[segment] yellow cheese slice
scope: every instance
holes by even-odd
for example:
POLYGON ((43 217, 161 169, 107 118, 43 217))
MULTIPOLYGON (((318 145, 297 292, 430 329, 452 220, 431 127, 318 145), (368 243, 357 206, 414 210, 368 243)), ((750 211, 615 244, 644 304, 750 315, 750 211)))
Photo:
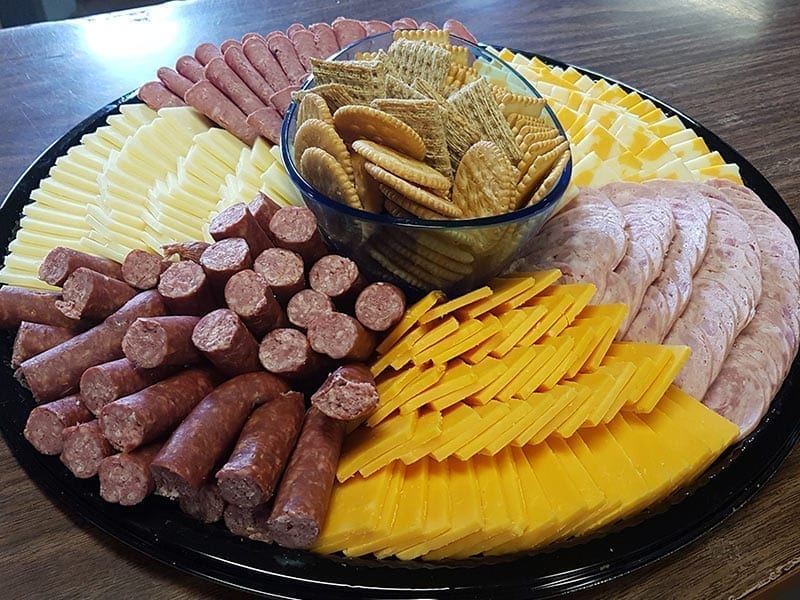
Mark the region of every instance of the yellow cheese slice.
POLYGON ((543 442, 549 438, 573 414, 580 409, 582 405, 588 402, 591 396, 592 390, 586 386, 578 384, 574 382, 565 382, 563 386, 574 390, 576 395, 561 410, 554 414, 552 418, 540 428, 538 432, 530 438, 528 444, 538 444, 543 442))
MULTIPOLYGON (((466 458, 473 455, 476 451, 473 451, 473 440, 491 427, 496 423, 509 414, 510 408, 507 403, 493 401, 485 405, 479 406, 474 408, 481 418, 479 424, 471 431, 466 439, 459 438, 461 445, 452 450, 452 454, 460 460, 466 460, 466 458)), ((443 454, 443 450, 439 454, 443 454)))
POLYGON ((459 332, 463 329, 465 330, 464 337, 460 337, 458 333, 434 346, 424 351, 414 358, 414 362, 418 364, 429 359, 435 364, 445 363, 459 356, 463 353, 479 345, 491 337, 501 329, 499 319, 491 314, 486 314, 476 321, 480 326, 470 335, 466 335, 466 322, 463 327, 459 327, 459 332))
POLYGON ((531 307, 523 307, 510 312, 521 313, 523 318, 516 326, 506 331, 506 337, 490 352, 492 356, 499 357, 505 356, 513 347, 521 345, 520 342, 543 318, 547 313, 547 309, 542 306, 535 306, 531 307))
POLYGON ((568 387, 571 382, 590 390, 590 395, 585 402, 578 407, 575 412, 566 419, 555 431, 555 435, 566 438, 571 436, 582 426, 597 407, 608 402, 608 395, 616 396, 621 388, 615 378, 605 369, 588 374, 584 373, 577 375, 574 379, 561 382, 568 387))
POLYGON ((406 334, 420 319, 420 317, 438 303, 444 300, 444 294, 440 291, 432 291, 407 309, 404 315, 394 328, 390 331, 376 349, 379 354, 384 354, 406 334))
POLYGON ((408 369, 408 375, 397 382, 397 387, 393 386, 391 395, 387 389, 386 398, 382 397, 378 407, 368 420, 368 424, 372 426, 380 422, 390 414, 408 401, 437 383, 445 373, 446 365, 434 365, 425 368, 415 367, 408 369))
POLYGON ((430 322, 450 314, 461 308, 479 300, 486 298, 492 295, 492 289, 488 286, 483 286, 465 294, 447 301, 429 310, 422 315, 419 320, 422 324, 430 322))
POLYGON ((445 371, 437 383, 420 393, 410 397, 407 401, 400 406, 400 414, 406 414, 453 392, 475 383, 478 379, 478 374, 474 368, 460 360, 455 360, 445 366, 445 371))
POLYGON ((522 323, 525 319, 525 313, 520 310, 513 310, 499 315, 501 330, 477 346, 467 351, 461 355, 461 358, 471 364, 476 364, 480 362, 490 355, 506 338, 510 332, 514 332, 522 323))
POLYGON ((536 279, 529 277, 522 277, 518 278, 511 277, 507 278, 500 278, 493 280, 492 284, 493 294, 483 299, 475 301, 461 308, 457 309, 456 313, 460 319, 474 319, 494 309, 505 302, 525 292, 536 285, 536 279))
POLYGON ((412 436, 398 444, 382 454, 374 458, 359 468, 359 473, 365 477, 370 475, 391 462, 425 445, 432 440, 440 436, 442 429, 442 417, 439 411, 421 411, 418 415, 412 436))
POLYGON ((529 443, 535 436, 539 437, 539 433, 546 426, 577 397, 577 389, 566 386, 558 386, 546 392, 531 394, 526 400, 533 410, 525 416, 525 428, 510 442, 515 446, 523 446, 529 443))
POLYGON ((739 435, 738 427, 709 408, 676 386, 671 384, 659 403, 658 407, 672 415, 683 414, 685 423, 691 423, 703 433, 703 439, 715 446, 721 448, 727 447, 739 435))
MULTIPOLYGON (((514 348, 504 357, 500 360, 506 368, 502 374, 491 381, 482 389, 478 392, 470 396, 470 402, 478 404, 485 404, 495 398, 500 391, 514 379, 520 376, 520 375, 529 364, 536 360, 539 353, 537 348, 533 347, 529 348, 514 348)), ((482 363, 480 363, 473 368, 480 369, 482 363)))
POLYGON ((585 306, 578 315, 575 321, 577 325, 583 323, 583 319, 605 318, 609 320, 608 328, 605 335, 602 338, 584 364, 583 370, 591 372, 598 369, 602 361, 612 344, 621 324, 628 312, 628 306, 622 303, 615 304, 591 305, 585 306))
MULTIPOLYGON (((489 384, 496 378, 501 376, 507 367, 500 361, 491 357, 483 360, 480 366, 480 370, 477 379, 461 387, 430 402, 430 407, 436 410, 442 410, 459 402, 465 401, 473 397, 489 384)), ((475 403, 472 399, 470 402, 475 403)))
POLYGON ((584 427, 596 427, 610 411, 613 405, 618 410, 624 404, 625 398, 620 396, 637 370, 633 363, 621 361, 601 366, 591 374, 579 374, 575 380, 581 383, 586 383, 581 378, 599 373, 608 374, 614 379, 614 385, 603 394, 593 396, 593 406, 584 423, 584 427))
POLYGON ((534 411, 529 402, 517 399, 512 399, 507 402, 511 410, 508 415, 480 436, 480 440, 476 440, 476 445, 483 444, 479 451, 483 455, 493 456, 505 448, 525 429, 528 422, 526 417, 534 411))
POLYGON ((524 276, 535 279, 533 285, 529 287, 520 293, 497 305, 493 312, 498 313, 503 313, 507 311, 512 310, 529 303, 532 299, 557 282, 561 275, 560 269, 547 269, 549 270, 534 271, 518 273, 497 277, 492 280, 492 285, 496 285, 496 282, 504 282, 510 280, 517 279, 524 276))
POLYGON ((369 533, 360 538, 349 539, 345 540, 345 546, 342 551, 346 556, 361 556, 382 549, 382 540, 386 538, 392 530, 402 487, 405 479, 406 466, 399 462, 392 465, 392 477, 384 498, 377 520, 370 519, 371 528, 369 533))
POLYGON ((386 454, 412 438, 418 419, 417 413, 411 413, 407 415, 400 415, 387 420, 373 428, 367 428, 361 427, 346 437, 337 469, 337 479, 342 482, 351 477, 365 465, 386 454))
POLYGON ((423 530, 418 539, 404 548, 396 548, 394 552, 401 560, 410 560, 428 551, 426 540, 434 540, 451 528, 453 518, 451 504, 455 507, 455 503, 450 499, 449 476, 448 462, 428 461, 428 486, 425 500, 426 512, 423 530))
MULTIPOLYGON (((423 533, 425 524, 427 491, 429 483, 428 476, 429 459, 422 459, 409 466, 405 469, 403 483, 398 496, 398 501, 392 525, 386 537, 380 541, 381 549, 373 551, 376 557, 383 558, 394 554, 400 549, 405 548, 419 540, 423 533)), ((387 466, 383 470, 391 468, 387 466)))
POLYGON ((688 359, 691 352, 689 346, 664 345, 663 348, 669 356, 669 359, 656 376, 648 388, 634 406, 633 411, 641 413, 648 413, 655 407, 680 371, 683 366, 688 359))
POLYGON ((371 371, 374 375, 378 375, 390 366, 396 365, 395 370, 402 368, 410 357, 412 348, 415 342, 432 329, 431 325, 424 325, 420 326, 414 326, 404 335, 384 354, 371 364, 371 371))
POLYGON ((547 311, 540 321, 538 321, 533 329, 526 333, 519 342, 519 345, 525 347, 530 346, 539 341, 555 324, 565 313, 574 300, 572 296, 568 294, 553 296, 540 296, 532 303, 531 307, 543 307, 547 311))
POLYGON ((570 355, 570 361, 563 377, 572 378, 582 369, 603 338, 608 334, 610 323, 605 319, 595 319, 591 318, 579 323, 575 319, 572 325, 562 332, 561 336, 573 336, 575 343, 570 355))
POLYGON ((360 544, 369 539, 380 520, 387 494, 392 484, 392 478, 398 474, 402 474, 402 467, 395 464, 389 466, 368 478, 358 476, 350 478, 346 482, 334 484, 326 516, 318 537, 311 549, 315 553, 328 554, 342 550, 347 544, 360 544))
POLYGON ((456 404, 442 412, 442 432, 438 439, 431 442, 435 446, 429 449, 430 455, 439 462, 445 460, 454 450, 462 445, 481 424, 481 417, 477 411, 465 404, 456 404))
POLYGON ((541 364, 537 363, 520 376, 521 382, 514 395, 522 399, 526 399, 536 390, 545 391, 544 384, 554 373, 564 369, 563 365, 568 359, 575 342, 572 337, 548 338, 533 347, 542 348, 553 348, 553 353, 548 352, 549 356, 543 355, 541 364))

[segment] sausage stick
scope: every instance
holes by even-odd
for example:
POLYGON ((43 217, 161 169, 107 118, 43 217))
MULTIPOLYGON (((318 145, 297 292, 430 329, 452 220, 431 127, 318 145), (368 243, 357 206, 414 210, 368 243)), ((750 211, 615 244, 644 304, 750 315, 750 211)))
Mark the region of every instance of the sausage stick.
POLYGON ((99 487, 100 495, 105 501, 126 506, 137 505, 153 492, 155 487, 150 471, 150 464, 161 447, 161 442, 156 442, 129 452, 123 452, 111 455, 103 459, 98 467, 99 487))
POLYGON ((167 367, 152 369, 139 369, 125 357, 91 367, 85 370, 80 379, 79 385, 81 398, 86 407, 95 415, 99 414, 103 406, 120 398, 141 390, 161 380, 175 372, 175 367, 167 367))
POLYGON ((11 367, 16 368, 24 361, 74 337, 77 332, 74 328, 62 327, 22 321, 15 337, 12 352, 11 367))
POLYGON ((41 264, 38 273, 40 280, 54 286, 62 286, 71 273, 79 267, 85 267, 113 278, 122 279, 121 264, 113 260, 92 255, 73 249, 58 246, 48 252, 41 264))
POLYGON ((64 429, 63 435, 63 447, 60 456, 61 462, 77 477, 83 479, 92 477, 96 475, 100 464, 104 458, 112 454, 114 450, 102 433, 97 420, 93 420, 64 429))
POLYGON ((368 367, 359 363, 351 363, 338 368, 330 374, 321 386, 311 397, 311 404, 331 418, 345 421, 349 421, 366 416, 376 408, 379 401, 379 397, 374 377, 368 367))
POLYGON ((23 433, 24 437, 31 443, 36 450, 45 455, 59 455, 63 449, 63 431, 70 427, 92 420, 93 416, 82 402, 80 396, 76 394, 67 397, 34 407, 28 417, 23 433))
POLYGON ((204 316, 196 325, 192 334, 192 342, 201 353, 225 375, 232 376, 244 373, 261 370, 261 365, 258 359, 258 343, 251 333, 235 313, 229 309, 217 309, 204 316))
POLYGON ((138 318, 129 328, 122 341, 122 347, 127 359, 137 367, 145 369, 152 369, 157 367, 187 365, 198 362, 201 356, 191 340, 193 330, 200 318, 196 316, 173 315, 171 316, 138 318))
POLYGON ((71 273, 63 285, 62 292, 62 299, 56 302, 56 307, 69 318, 99 321, 109 316, 137 294, 137 290, 123 281, 102 274, 85 267, 79 267, 71 273))

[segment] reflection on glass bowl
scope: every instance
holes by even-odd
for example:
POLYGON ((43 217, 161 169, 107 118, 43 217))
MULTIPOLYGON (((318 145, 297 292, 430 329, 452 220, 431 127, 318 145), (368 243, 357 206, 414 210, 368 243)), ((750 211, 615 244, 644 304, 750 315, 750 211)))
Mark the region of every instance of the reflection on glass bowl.
MULTIPOLYGON (((298 188, 305 203, 317 216, 321 231, 335 251, 351 257, 368 277, 397 282, 413 296, 435 288, 450 293, 460 293, 479 286, 497 274, 515 258, 548 219, 569 183, 572 167, 571 158, 550 191, 535 204, 494 216, 460 219, 424 219, 413 217, 399 217, 352 208, 323 194, 302 177, 294 160, 294 140, 297 129, 298 103, 294 101, 288 109, 281 133, 282 156, 291 180, 298 188)), ((527 96, 540 96, 530 83, 497 56, 465 40, 451 36, 451 44, 469 48, 469 62, 493 83, 501 82, 513 92, 527 96)), ((387 49, 393 41, 392 32, 363 38, 334 55, 333 60, 354 60, 358 54, 387 49)), ((550 108, 546 106, 541 115, 566 138, 563 129, 550 108)), ((314 89, 313 77, 302 89, 314 89)))

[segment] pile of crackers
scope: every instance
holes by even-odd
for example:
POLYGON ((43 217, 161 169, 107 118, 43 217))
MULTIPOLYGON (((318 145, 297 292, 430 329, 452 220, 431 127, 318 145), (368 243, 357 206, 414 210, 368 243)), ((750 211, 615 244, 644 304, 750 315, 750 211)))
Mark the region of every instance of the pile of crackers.
POLYGON ((539 202, 555 186, 569 159, 569 142, 543 117, 544 99, 520 94, 487 81, 470 63, 470 49, 451 44, 448 31, 398 30, 388 50, 359 55, 352 61, 312 60, 315 88, 295 94, 299 101, 294 159, 301 176, 322 193, 353 208, 400 217, 424 219, 467 219, 504 214, 539 202))

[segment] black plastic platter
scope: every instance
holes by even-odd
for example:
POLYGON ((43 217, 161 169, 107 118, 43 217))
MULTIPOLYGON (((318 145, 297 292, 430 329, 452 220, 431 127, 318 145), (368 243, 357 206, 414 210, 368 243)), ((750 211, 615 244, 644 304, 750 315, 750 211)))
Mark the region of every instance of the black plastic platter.
MULTIPOLYGON (((0 428, 10 448, 25 471, 54 501, 147 556, 201 577, 239 589, 273 598, 350 598, 362 596, 389 598, 547 598, 598 585, 665 557, 708 532, 748 501, 777 469, 792 448, 800 430, 800 404, 796 401, 800 360, 795 357, 790 373, 759 426, 748 438, 728 450, 693 486, 607 534, 529 554, 497 558, 435 563, 326 557, 243 540, 232 535, 220 524, 206 526, 187 517, 168 501, 153 496, 137 507, 126 508, 103 502, 98 493, 97 480, 76 480, 55 457, 40 456, 21 435, 33 402, 30 394, 17 383, 9 366, 13 333, 0 334, 0 380, 5 389, 0 400, 0 428)), ((9 193, 0 209, 0 236, 5 250, 14 236, 22 208, 56 160, 85 135, 105 123, 106 117, 118 111, 120 104, 136 101, 131 93, 97 111, 58 140, 34 162, 9 193)), ((654 97, 618 82, 627 91, 636 91, 670 115, 675 115, 704 138, 709 148, 740 167, 742 178, 792 230, 796 243, 800 243, 800 227, 784 201, 764 177, 725 142, 699 124, 654 97)), ((549 64, 565 67, 570 65, 542 57, 549 64)), ((594 78, 604 76, 574 67, 594 78)))

